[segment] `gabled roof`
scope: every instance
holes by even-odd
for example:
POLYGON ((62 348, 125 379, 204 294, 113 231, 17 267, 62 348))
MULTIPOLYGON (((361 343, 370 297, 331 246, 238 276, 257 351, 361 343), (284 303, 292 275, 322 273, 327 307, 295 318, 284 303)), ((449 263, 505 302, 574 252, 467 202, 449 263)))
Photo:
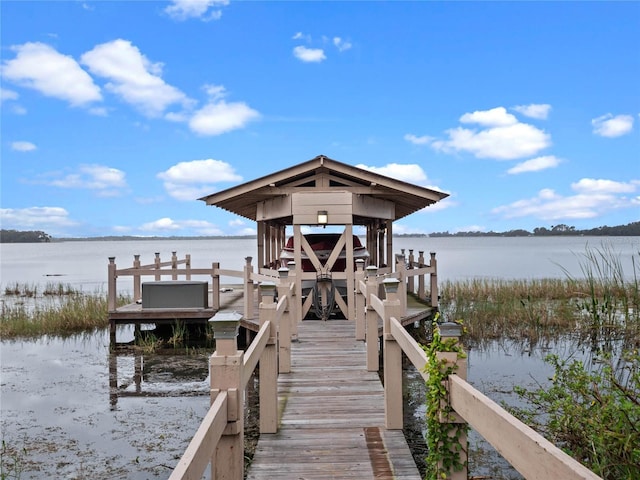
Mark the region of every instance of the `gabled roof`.
POLYGON ((447 197, 448 194, 398 180, 336 161, 321 155, 313 159, 280 171, 216 193, 200 198, 209 205, 214 205, 238 215, 255 221, 259 202, 300 191, 319 191, 344 190, 393 202, 395 206, 395 221, 447 197))

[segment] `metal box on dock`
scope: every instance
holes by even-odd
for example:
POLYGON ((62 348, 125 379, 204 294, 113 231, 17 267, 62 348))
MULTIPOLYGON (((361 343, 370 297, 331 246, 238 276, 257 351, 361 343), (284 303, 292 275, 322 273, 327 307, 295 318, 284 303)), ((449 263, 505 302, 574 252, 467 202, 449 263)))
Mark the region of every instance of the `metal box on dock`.
POLYGON ((205 281, 154 281, 154 282, 142 282, 142 308, 208 308, 208 283, 205 281))

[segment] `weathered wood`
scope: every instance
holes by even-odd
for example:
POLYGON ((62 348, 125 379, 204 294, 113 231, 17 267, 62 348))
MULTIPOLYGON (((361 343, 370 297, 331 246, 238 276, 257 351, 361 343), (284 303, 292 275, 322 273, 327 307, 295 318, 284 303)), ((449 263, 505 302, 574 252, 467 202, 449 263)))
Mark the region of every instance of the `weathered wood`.
POLYGON ((252 464, 247 471, 248 480, 277 479, 404 479, 418 480, 420 477, 402 432, 384 429, 384 392, 377 373, 365 371, 366 350, 363 342, 355 340, 355 322, 335 320, 325 322, 307 320, 299 325, 299 341, 292 344, 292 360, 291 373, 279 375, 278 385, 281 410, 278 434, 261 435, 252 464))

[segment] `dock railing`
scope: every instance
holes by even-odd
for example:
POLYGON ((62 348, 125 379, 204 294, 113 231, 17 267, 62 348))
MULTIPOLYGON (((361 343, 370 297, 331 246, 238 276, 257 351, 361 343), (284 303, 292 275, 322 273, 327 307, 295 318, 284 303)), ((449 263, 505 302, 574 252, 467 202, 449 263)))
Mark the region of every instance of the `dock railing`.
POLYGON ((142 265, 140 261, 140 255, 134 255, 133 267, 118 269, 115 261, 117 257, 109 257, 107 281, 108 289, 108 311, 115 311, 117 304, 117 281, 119 277, 129 276, 133 277, 133 301, 138 302, 142 297, 142 277, 151 275, 155 281, 159 281, 164 277, 170 276, 172 281, 182 278, 188 281, 195 275, 206 275, 212 278, 211 282, 213 294, 213 308, 219 308, 219 277, 221 273, 218 262, 213 262, 211 268, 192 268, 190 255, 186 254, 184 259, 178 259, 176 252, 174 251, 169 261, 161 261, 160 253, 155 253, 154 263, 142 265), (184 265, 183 269, 178 267, 184 265))
MULTIPOLYGON (((457 373, 450 375, 446 381, 449 405, 458 414, 453 421, 450 415, 441 415, 444 421, 466 423, 485 439, 519 472, 527 479, 539 479, 560 478, 568 480, 579 479, 600 479, 597 475, 554 445, 466 382, 466 360, 457 360, 457 355, 442 352, 437 356, 446 361, 458 363, 457 373)), ((376 295, 380 278, 375 275, 374 268, 370 268, 370 274, 365 281, 357 282, 356 288, 364 296, 365 306, 360 312, 364 313, 366 325, 367 357, 367 368, 371 371, 378 371, 379 359, 378 322, 383 321, 383 356, 385 407, 385 424, 387 429, 403 429, 402 379, 402 354, 404 353, 426 381, 429 375, 423 370, 428 361, 426 353, 401 324, 400 319, 404 312, 401 300, 401 280, 389 278, 382 280, 386 299, 382 300, 376 295)), ((466 467, 461 471, 451 471, 447 478, 454 480, 467 480, 467 453, 468 449, 466 436, 462 436, 459 461, 466 467)), ((452 336, 440 326, 442 337, 452 336)), ((459 332, 453 336, 459 340, 459 332)))
POLYGON ((295 282, 289 274, 289 269, 279 269, 279 277, 267 277, 259 285, 261 300, 259 307, 260 329, 246 352, 237 350, 237 333, 242 315, 236 312, 219 312, 210 320, 216 342, 216 350, 210 359, 211 407, 169 479, 174 480, 201 479, 207 465, 211 465, 211 479, 242 479, 244 474, 244 392, 258 364, 260 381, 259 399, 260 433, 276 433, 278 428, 278 403, 277 380, 278 372, 288 372, 291 364, 290 341, 296 316, 291 314, 290 306, 295 305, 291 300, 295 292, 295 282))

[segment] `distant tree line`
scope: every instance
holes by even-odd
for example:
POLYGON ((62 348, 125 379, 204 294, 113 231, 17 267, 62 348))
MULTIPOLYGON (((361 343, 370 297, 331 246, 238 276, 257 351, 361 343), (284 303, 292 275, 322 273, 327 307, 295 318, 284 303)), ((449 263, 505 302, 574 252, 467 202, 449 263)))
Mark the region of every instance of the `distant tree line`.
MULTIPOLYGON (((618 226, 603 226, 591 229, 578 230, 574 227, 563 224, 556 225, 549 228, 543 227, 537 227, 532 232, 522 229, 517 229, 504 232, 497 232, 491 231, 487 232, 473 231, 451 233, 447 231, 443 232, 435 232, 428 234, 399 234, 398 237, 505 237, 556 236, 640 236, 640 221, 618 226)), ((98 237, 57 239, 42 231, 18 231, 1 229, 0 234, 0 243, 39 243, 55 241, 120 240, 144 240, 165 239, 186 240, 195 238, 206 239, 245 238, 255 238, 255 235, 241 236, 209 236, 193 237, 183 236, 161 237, 117 236, 106 236, 98 237)))
POLYGON ((482 232, 476 231, 451 233, 447 232, 436 232, 429 234, 429 237, 485 237, 489 236, 500 237, 545 236, 640 236, 640 222, 633 222, 626 225, 616 226, 611 227, 607 226, 603 226, 591 229, 579 230, 574 227, 563 224, 556 225, 549 228, 543 227, 537 227, 531 232, 521 229, 512 230, 504 232, 496 232, 492 231, 486 232, 482 232))
POLYGON ((52 238, 50 235, 42 231, 26 231, 8 230, 2 229, 0 232, 0 243, 35 243, 50 242, 52 238))

